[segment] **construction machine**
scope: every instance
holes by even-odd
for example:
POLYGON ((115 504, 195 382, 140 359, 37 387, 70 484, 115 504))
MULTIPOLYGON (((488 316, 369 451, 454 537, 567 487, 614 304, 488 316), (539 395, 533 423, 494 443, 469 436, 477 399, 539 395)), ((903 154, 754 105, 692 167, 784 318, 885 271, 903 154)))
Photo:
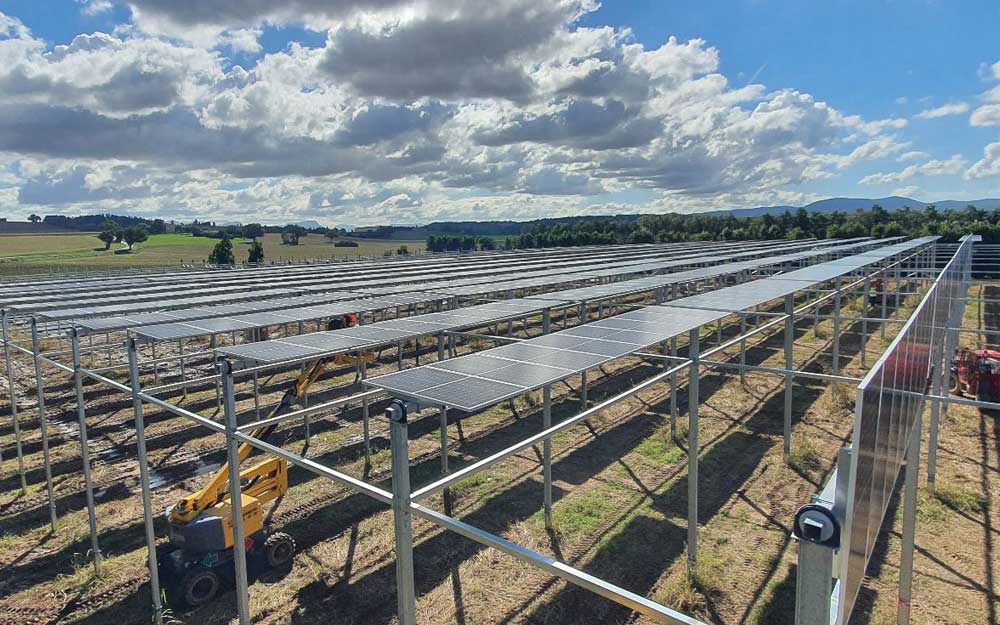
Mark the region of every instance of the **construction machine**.
MULTIPOLYGON (((223 466, 203 488, 182 498, 166 511, 169 541, 157 549, 157 565, 168 603, 180 609, 194 608, 212 601, 223 585, 232 585, 234 578, 234 547, 228 466, 223 466)), ((282 457, 271 457, 240 471, 242 509, 248 576, 252 579, 269 570, 290 566, 295 550, 295 541, 288 534, 273 530, 271 520, 288 489, 288 462, 282 457)), ((372 353, 358 356, 340 355, 314 360, 306 366, 267 419, 289 413, 328 366, 355 365, 374 359, 372 353)), ((251 437, 267 442, 279 425, 276 421, 253 431, 251 437)), ((352 315, 345 315, 331 322, 330 329, 354 326, 358 320, 352 315)), ((237 451, 240 465, 257 451, 244 442, 237 451)))
POLYGON ((989 349, 982 349, 974 350, 967 348, 962 348, 956 354, 952 362, 950 380, 950 392, 957 394, 970 394, 978 400, 994 402, 1000 399, 1000 351, 989 349))

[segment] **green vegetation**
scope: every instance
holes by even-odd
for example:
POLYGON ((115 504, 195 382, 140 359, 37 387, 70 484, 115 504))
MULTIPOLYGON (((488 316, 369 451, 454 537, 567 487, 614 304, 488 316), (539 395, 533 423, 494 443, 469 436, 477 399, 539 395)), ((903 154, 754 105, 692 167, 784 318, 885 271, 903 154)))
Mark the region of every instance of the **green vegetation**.
POLYGON ((263 247, 260 242, 254 241, 248 250, 248 262, 258 264, 263 262, 265 256, 263 247))
MULTIPOLYGON (((0 276, 55 271, 77 271, 117 269, 132 267, 176 267, 182 264, 203 264, 218 240, 213 238, 195 237, 190 234, 150 234, 145 242, 137 243, 131 253, 115 253, 125 250, 125 244, 117 245, 113 242, 109 249, 93 234, 0 235, 0 276)), ((395 252, 403 241, 397 240, 365 240, 351 241, 352 247, 329 245, 323 237, 304 237, 298 246, 281 245, 281 235, 268 233, 257 240, 268 262, 282 262, 311 259, 352 258, 359 256, 380 256, 387 250, 395 252)), ((234 255, 238 261, 247 260, 253 243, 239 239, 232 239, 234 255)), ((405 241, 410 254, 424 250, 423 241, 405 241)))
POLYGON ((233 252, 232 242, 228 237, 224 237, 215 246, 208 258, 208 263, 221 266, 226 265, 234 265, 236 261, 233 252))
MULTIPOLYGON (((968 232, 979 234, 988 242, 1000 242, 1000 211, 984 211, 971 206, 961 211, 940 212, 932 206, 922 210, 906 209, 890 212, 876 205, 869 210, 851 213, 837 212, 809 212, 804 209, 775 215, 766 214, 758 217, 735 217, 731 215, 678 214, 601 217, 570 220, 546 220, 533 224, 524 224, 520 233, 503 238, 503 248, 510 249, 632 243, 697 241, 801 239, 810 238, 838 238, 940 235, 947 241, 954 241, 968 232)), ((473 235, 483 229, 469 226, 468 234, 430 235, 427 248, 431 251, 493 249, 496 241, 491 237, 473 235)), ((441 224, 433 224, 427 228, 441 229, 441 224)))

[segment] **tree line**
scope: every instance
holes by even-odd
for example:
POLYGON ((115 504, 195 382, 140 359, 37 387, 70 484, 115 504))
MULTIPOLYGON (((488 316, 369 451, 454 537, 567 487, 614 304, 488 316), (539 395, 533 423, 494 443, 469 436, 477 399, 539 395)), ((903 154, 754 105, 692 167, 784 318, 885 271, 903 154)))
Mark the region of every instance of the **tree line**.
POLYGON ((520 234, 501 239, 468 235, 430 235, 427 240, 428 251, 469 251, 477 249, 517 249, 634 243, 759 240, 822 238, 842 239, 868 236, 879 238, 898 236, 941 236, 943 241, 952 242, 969 233, 982 235, 984 242, 1000 242, 1000 210, 982 210, 971 205, 960 211, 938 211, 933 205, 920 209, 906 208, 890 212, 876 204, 871 209, 852 212, 810 212, 802 208, 774 215, 768 214, 751 217, 737 217, 730 215, 678 214, 596 217, 549 223, 540 222, 526 226, 520 234))

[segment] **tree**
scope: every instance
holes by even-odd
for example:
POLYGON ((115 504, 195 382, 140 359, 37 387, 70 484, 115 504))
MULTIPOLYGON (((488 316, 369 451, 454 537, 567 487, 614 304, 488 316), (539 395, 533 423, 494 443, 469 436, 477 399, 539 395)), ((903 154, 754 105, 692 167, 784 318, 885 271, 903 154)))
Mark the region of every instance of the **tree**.
POLYGON ((128 246, 129 253, 132 251, 134 244, 143 242, 147 240, 149 235, 148 231, 145 225, 138 225, 136 226, 131 226, 123 230, 122 239, 128 246))
POLYGON ((338 234, 336 229, 327 229, 323 235, 328 239, 329 243, 333 243, 334 239, 337 239, 338 234))
POLYGON ((235 265, 235 259, 231 240, 226 236, 216 244, 208 258, 208 263, 216 265, 235 265))
POLYGON ((250 239, 255 242, 257 238, 264 236, 264 230, 262 225, 258 223, 251 223, 242 227, 242 235, 244 239, 250 239))
POLYGON ((409 255, 409 251, 407 246, 405 245, 401 245, 397 250, 397 255, 409 255))
POLYGON ((28 219, 31 223, 36 224, 42 221, 42 218, 36 214, 33 214, 29 215, 28 219))
POLYGON ((304 227, 293 224, 289 224, 284 229, 284 235, 288 235, 282 237, 284 242, 291 245, 298 245, 300 237, 307 236, 308 233, 304 227))
POLYGON ((264 258, 264 252, 262 244, 259 242, 254 241, 249 248, 249 253, 248 262, 258 264, 263 262, 264 258))
POLYGON ((123 235, 122 229, 113 220, 106 220, 103 224, 98 237, 105 245, 105 250, 109 250, 112 243, 120 241, 123 235))

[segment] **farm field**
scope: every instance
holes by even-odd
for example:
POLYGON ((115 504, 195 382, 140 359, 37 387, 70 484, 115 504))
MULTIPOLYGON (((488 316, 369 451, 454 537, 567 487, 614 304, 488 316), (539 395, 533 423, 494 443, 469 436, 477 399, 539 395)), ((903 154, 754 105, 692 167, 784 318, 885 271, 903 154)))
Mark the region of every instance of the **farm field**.
MULTIPOLYGON (((69 235, 18 235, 0 236, 0 276, 57 271, 78 271, 140 267, 162 267, 204 263, 218 240, 181 234, 151 235, 148 241, 136 245, 132 253, 127 253, 124 244, 114 244, 107 252, 95 234, 73 234, 69 235)), ((341 258, 373 255, 380 256, 387 252, 394 253, 403 244, 411 253, 424 250, 424 241, 409 241, 356 239, 359 247, 337 247, 321 235, 304 236, 298 246, 282 245, 280 234, 269 234, 262 238, 267 263, 293 260, 341 258)), ((234 248, 237 261, 246 261, 250 241, 235 239, 234 248)))
MULTIPOLYGON (((531 449, 464 481, 428 502, 463 519, 713 623, 791 624, 797 549, 789 537, 791 515, 829 475, 837 449, 849 439, 854 390, 846 385, 802 384, 795 389, 794 453, 786 466, 781 453, 781 383, 776 377, 750 373, 745 380, 717 371, 702 375, 702 542, 693 584, 687 582, 684 558, 686 383, 678 387, 680 414, 676 438, 669 435, 669 388, 662 384, 553 439, 556 498, 553 532, 546 531, 539 512, 541 492, 539 459, 531 449)), ((25 422, 31 488, 26 496, 0 499, 0 525, 5 531, 0 587, 9 593, 0 603, 0 623, 140 623, 149 621, 140 507, 129 449, 129 405, 120 394, 89 387, 101 543, 106 559, 100 576, 88 566, 86 517, 81 495, 72 385, 67 381, 52 388, 51 417, 59 426, 51 440, 61 529, 48 533, 37 428, 25 422)), ((272 625, 395 623, 392 516, 384 507, 293 469, 291 489, 275 521, 299 543, 294 567, 260 580, 249 589, 254 622, 272 625)), ((952 409, 943 428, 938 492, 922 494, 917 539, 914 623, 996 623, 995 509, 999 495, 996 417, 973 409, 952 409)), ((590 622, 629 625, 653 622, 420 520, 414 526, 419 623, 439 625, 489 623, 576 625, 580 614, 593 615, 590 622)), ((153 507, 159 511, 205 481, 204 475, 223 459, 220 438, 166 413, 149 410, 147 435, 157 482, 153 507)), ((538 429, 542 413, 537 393, 462 419, 449 434, 450 458, 459 465, 487 455, 538 429)), ((896 524, 877 550, 852 624, 884 625, 893 622, 899 553, 899 512, 890 508, 896 524)), ((308 456, 354 475, 363 476, 357 407, 314 419, 308 456)), ((607 398, 653 374, 659 366, 633 357, 593 372, 590 400, 607 398)), ((794 351, 797 369, 829 372, 830 321, 813 329, 807 318, 797 328, 794 351)), ((437 475, 439 431, 433 414, 412 425, 413 476, 419 483, 437 475)), ((171 613, 169 622, 224 625, 235 621, 232 591, 198 611, 171 613)), ((782 360, 781 333, 749 342, 748 364, 776 367, 782 360)), ((386 487, 389 459, 386 423, 374 420, 372 480, 386 487)), ((553 387, 553 418, 557 421, 579 411, 580 378, 553 387)), ((860 327, 845 327, 841 352, 848 375, 862 375, 860 327)), ((316 400, 358 390, 352 369, 327 373, 316 400)), ((298 371, 280 373, 262 387, 263 406, 277 400, 298 371)), ((184 405, 210 417, 215 412, 214 392, 209 388, 192 393, 184 405)), ((886 347, 894 329, 891 325, 884 340, 872 327, 866 346, 870 365, 886 347)), ((15 461, 5 456, 2 473, 4 492, 15 491, 15 461)), ((301 426, 288 424, 286 449, 300 451, 303 443, 301 426)), ((395 355, 386 353, 369 370, 373 376, 395 370, 395 355)), ((983 325, 983 314, 970 307, 966 325, 983 325)), ((714 328, 703 329, 704 346, 716 343, 714 328)), ((421 359, 434 359, 435 346, 425 341, 421 359)), ((252 410, 252 397, 241 394, 238 410, 252 410)), ((9 449, 12 432, 3 424, 0 441, 9 449)), ((738 334, 738 323, 724 327, 724 340, 738 334)), ((907 298, 902 316, 911 311, 917 298, 907 298)), ((538 333, 537 317, 523 331, 538 333)))

